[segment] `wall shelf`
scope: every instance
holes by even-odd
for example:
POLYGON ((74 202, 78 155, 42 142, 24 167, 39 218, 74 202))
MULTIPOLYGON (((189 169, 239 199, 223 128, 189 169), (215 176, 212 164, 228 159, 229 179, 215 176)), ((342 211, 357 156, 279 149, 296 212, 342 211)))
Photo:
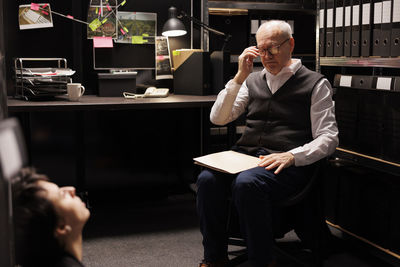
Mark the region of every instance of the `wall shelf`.
POLYGON ((329 66, 352 67, 377 67, 396 68, 400 68, 400 58, 392 58, 370 57, 353 58, 349 57, 320 57, 320 66, 329 66))
POLYGON ((251 2, 229 1, 208 1, 208 8, 224 8, 237 9, 258 10, 281 11, 293 11, 302 13, 307 14, 316 14, 316 10, 304 8, 301 3, 288 3, 266 2, 251 2))
POLYGON ((400 164, 398 163, 388 161, 378 158, 356 152, 338 147, 335 152, 334 156, 350 161, 363 166, 374 169, 378 171, 383 171, 391 174, 396 176, 400 176, 400 164))

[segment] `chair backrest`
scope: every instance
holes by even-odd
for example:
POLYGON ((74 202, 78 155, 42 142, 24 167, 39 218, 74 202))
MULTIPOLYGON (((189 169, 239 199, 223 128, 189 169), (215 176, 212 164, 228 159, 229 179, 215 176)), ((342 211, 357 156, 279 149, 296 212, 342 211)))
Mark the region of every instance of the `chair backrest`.
POLYGON ((27 165, 27 156, 25 143, 19 123, 15 118, 0 120, 0 266, 8 267, 12 267, 15 265, 14 242, 13 216, 12 211, 12 198, 11 189, 12 179, 20 172, 21 168, 27 165))
POLYGON ((286 207, 291 206, 297 203, 298 203, 306 197, 318 181, 319 176, 321 175, 324 163, 326 161, 326 157, 314 163, 314 169, 311 177, 309 181, 305 187, 301 190, 288 198, 276 204, 279 206, 284 207, 286 207))

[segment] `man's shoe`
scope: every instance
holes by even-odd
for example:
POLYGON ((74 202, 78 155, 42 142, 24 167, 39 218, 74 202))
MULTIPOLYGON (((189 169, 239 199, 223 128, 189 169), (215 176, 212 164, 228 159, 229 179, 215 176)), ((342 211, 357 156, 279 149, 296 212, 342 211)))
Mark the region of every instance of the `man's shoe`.
POLYGON ((210 262, 202 261, 199 265, 199 267, 224 267, 228 266, 228 259, 225 259, 220 261, 214 262, 210 262))

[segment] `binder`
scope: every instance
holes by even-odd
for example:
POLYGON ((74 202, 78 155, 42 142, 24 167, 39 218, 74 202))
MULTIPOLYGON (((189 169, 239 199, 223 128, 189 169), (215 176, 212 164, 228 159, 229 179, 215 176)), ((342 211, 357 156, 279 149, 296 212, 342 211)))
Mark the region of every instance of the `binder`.
POLYGON ((344 0, 344 40, 343 44, 344 48, 344 56, 349 57, 351 56, 351 46, 352 48, 351 41, 352 28, 351 25, 351 18, 352 0, 344 0))
POLYGON ((334 78, 333 87, 337 88, 338 87, 352 87, 353 81, 352 83, 353 77, 352 75, 335 74, 334 78))
POLYGON ((372 55, 375 56, 380 56, 381 38, 381 33, 382 13, 382 0, 373 0, 373 4, 374 6, 373 10, 372 31, 372 55))
POLYGON ((389 90, 387 91, 393 90, 394 83, 394 79, 391 77, 387 77, 377 76, 376 79, 376 86, 375 88, 379 90, 389 90))
POLYGON ((344 20, 344 0, 335 0, 335 27, 334 31, 335 33, 335 37, 334 56, 343 56, 343 50, 344 30, 344 26, 343 28, 344 20))
POLYGON ((395 57, 400 56, 400 0, 393 0, 392 15, 392 24, 391 45, 391 56, 395 57))
POLYGON ((393 90, 396 91, 400 91, 400 77, 394 77, 394 81, 393 90))
POLYGON ((334 54, 334 23, 335 13, 334 4, 334 0, 326 0, 326 7, 327 11, 326 16, 326 43, 325 52, 327 57, 332 57, 334 54))
POLYGON ((360 46, 361 30, 360 32, 361 26, 361 18, 362 14, 361 9, 362 5, 360 0, 352 0, 352 22, 351 31, 352 29, 351 38, 351 56, 354 57, 359 57, 360 55, 360 46))
POLYGON ((384 0, 382 3, 382 16, 381 33, 380 54, 383 57, 388 57, 390 56, 391 44, 392 20, 392 0, 384 0))
POLYGON ((364 89, 372 89, 376 88, 376 83, 377 77, 375 76, 369 76, 357 75, 353 75, 351 83, 351 87, 353 88, 364 89))
POLYGON ((371 47, 371 20, 373 12, 373 7, 371 4, 371 0, 362 0, 362 9, 361 30, 361 56, 365 56, 367 57, 371 55, 370 51, 371 47))
POLYGON ((326 29, 325 31, 326 19, 326 1, 324 0, 320 0, 319 20, 319 53, 320 57, 324 57, 325 55, 326 29))

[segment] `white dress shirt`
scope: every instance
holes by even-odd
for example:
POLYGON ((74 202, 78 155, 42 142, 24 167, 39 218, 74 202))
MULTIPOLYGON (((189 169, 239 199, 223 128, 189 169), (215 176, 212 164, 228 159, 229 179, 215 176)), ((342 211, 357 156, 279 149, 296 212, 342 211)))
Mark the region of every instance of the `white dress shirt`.
MULTIPOLYGON (((294 155, 295 161, 295 166, 301 166, 308 165, 333 153, 338 144, 338 132, 334 110, 334 103, 332 100, 332 89, 328 80, 324 78, 317 83, 312 93, 311 100, 310 116, 311 120, 311 127, 313 139, 312 141, 288 151, 294 155)), ((230 80, 222 91, 218 95, 217 99, 212 108, 210 116, 211 122, 217 125, 224 125, 238 118, 247 108, 249 95, 246 80, 242 85, 230 80)), ((268 86, 273 94, 293 75, 299 70, 302 64, 300 59, 292 59, 291 65, 285 67, 276 75, 271 74, 264 68, 262 72, 265 74, 268 86)))

